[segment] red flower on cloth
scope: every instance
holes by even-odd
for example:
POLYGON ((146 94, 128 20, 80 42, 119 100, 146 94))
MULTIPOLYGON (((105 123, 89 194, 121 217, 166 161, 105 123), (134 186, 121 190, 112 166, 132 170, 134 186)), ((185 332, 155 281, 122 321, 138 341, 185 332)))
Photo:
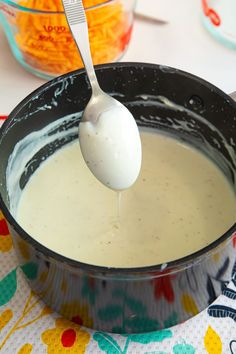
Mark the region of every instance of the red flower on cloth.
POLYGON ((0 210, 0 251, 3 252, 7 252, 11 250, 12 246, 13 246, 11 237, 9 233, 8 227, 6 221, 3 216, 2 212, 0 210))

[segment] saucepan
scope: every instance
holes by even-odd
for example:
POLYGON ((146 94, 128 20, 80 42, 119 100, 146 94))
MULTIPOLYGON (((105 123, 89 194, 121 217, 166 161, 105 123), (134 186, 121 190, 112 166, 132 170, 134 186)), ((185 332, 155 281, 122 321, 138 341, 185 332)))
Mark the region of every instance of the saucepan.
MULTIPOLYGON (((100 330, 118 333, 134 333, 150 331, 171 326, 184 321, 206 308, 223 290, 232 277, 236 275, 235 251, 236 241, 236 223, 222 235, 214 242, 202 249, 181 259, 145 267, 129 268, 116 268, 87 264, 64 257, 36 241, 33 235, 27 234, 17 222, 11 212, 6 173, 10 157, 17 143, 30 133, 41 130, 51 123, 63 117, 83 110, 87 103, 91 94, 84 69, 66 74, 48 82, 29 95, 13 110, 1 129, 0 134, 0 207, 8 223, 20 265, 30 264, 33 270, 28 278, 29 285, 38 296, 51 308, 67 318, 89 327, 100 330)), ((236 105, 233 99, 209 83, 188 73, 168 67, 141 63, 117 63, 97 66, 96 70, 99 81, 103 89, 125 104, 133 114, 139 126, 161 130, 192 144, 215 160, 235 190, 236 188, 236 139, 235 135, 236 119, 236 105)), ((76 133, 67 141, 58 139, 37 153, 32 160, 26 163, 27 172, 20 176, 18 187, 23 190, 30 177, 37 169, 42 161, 67 142, 78 138, 76 133)), ((57 130, 79 126, 79 118, 77 118, 57 130)))

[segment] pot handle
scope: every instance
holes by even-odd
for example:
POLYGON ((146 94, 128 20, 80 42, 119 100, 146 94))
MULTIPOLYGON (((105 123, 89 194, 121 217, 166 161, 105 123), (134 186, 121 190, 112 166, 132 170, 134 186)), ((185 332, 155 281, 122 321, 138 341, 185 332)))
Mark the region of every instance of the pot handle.
POLYGON ((236 91, 233 92, 228 95, 232 98, 232 99, 236 101, 236 91))

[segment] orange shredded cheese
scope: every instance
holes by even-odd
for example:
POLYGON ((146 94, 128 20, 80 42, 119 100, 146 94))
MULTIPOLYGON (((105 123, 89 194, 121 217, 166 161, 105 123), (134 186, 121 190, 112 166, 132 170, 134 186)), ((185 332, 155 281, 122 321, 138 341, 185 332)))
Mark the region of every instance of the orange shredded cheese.
MULTIPOLYGON (((71 71, 79 68, 83 66, 81 59, 68 27, 64 14, 41 13, 36 13, 24 11, 19 11, 15 19, 15 24, 18 31, 15 36, 16 43, 21 51, 24 59, 27 64, 41 72, 53 76, 71 71)), ((116 60, 121 55, 129 41, 131 32, 131 26, 128 15, 124 10, 120 0, 110 2, 101 6, 89 9, 91 7, 103 3, 105 0, 83 0, 86 11, 89 31, 90 45, 94 64, 98 64, 110 62, 116 60)), ((53 11, 57 12, 64 11, 60 0, 56 0, 52 1, 46 0, 22 0, 18 3, 22 6, 41 11, 53 11)))

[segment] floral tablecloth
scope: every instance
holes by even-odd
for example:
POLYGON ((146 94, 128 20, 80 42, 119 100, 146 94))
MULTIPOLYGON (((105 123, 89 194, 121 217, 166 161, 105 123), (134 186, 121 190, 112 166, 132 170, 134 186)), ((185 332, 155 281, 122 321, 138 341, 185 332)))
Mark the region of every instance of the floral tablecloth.
MULTIPOLYGON (((91 330, 72 322, 66 320, 46 307, 30 289, 23 274, 32 279, 36 276, 36 270, 30 262, 19 267, 5 219, 0 211, 0 352, 12 354, 47 353, 51 354, 56 353, 86 353, 95 354, 99 353, 116 354, 142 354, 202 354, 206 353, 211 354, 236 354, 236 266, 232 274, 232 280, 219 298, 207 309, 184 323, 164 330, 144 334, 124 335, 115 335, 91 330)), ((194 305, 190 309, 186 307, 186 311, 193 311, 194 305)), ((85 314, 88 322, 89 314, 85 314)), ((86 310, 82 309, 83 315, 86 310)), ((83 317, 80 322, 83 323, 83 317)))

